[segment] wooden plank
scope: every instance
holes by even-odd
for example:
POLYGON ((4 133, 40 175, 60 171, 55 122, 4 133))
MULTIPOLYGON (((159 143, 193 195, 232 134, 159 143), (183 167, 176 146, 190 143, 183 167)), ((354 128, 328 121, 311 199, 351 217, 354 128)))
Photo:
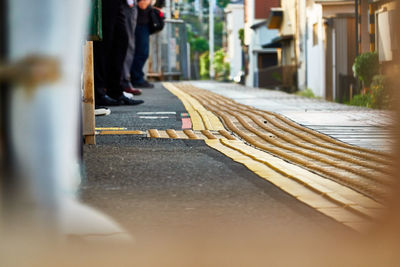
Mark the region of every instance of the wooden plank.
POLYGON ((85 136, 84 141, 85 139, 85 144, 95 144, 95 136, 85 136))
POLYGON ((84 46, 83 61, 83 95, 82 112, 83 134, 85 137, 85 144, 96 144, 95 135, 95 124, 94 101, 94 81, 93 58, 93 42, 88 40, 84 46))

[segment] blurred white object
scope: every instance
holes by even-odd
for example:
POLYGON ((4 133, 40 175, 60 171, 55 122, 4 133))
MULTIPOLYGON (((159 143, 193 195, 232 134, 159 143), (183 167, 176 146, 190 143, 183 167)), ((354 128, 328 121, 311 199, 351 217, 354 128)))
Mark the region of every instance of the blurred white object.
POLYGON ((60 222, 61 232, 68 237, 73 237, 85 241, 100 242, 98 241, 106 242, 131 243, 134 241, 131 236, 126 232, 115 222, 109 217, 99 212, 92 208, 79 203, 70 198, 67 198, 62 201, 60 216, 60 222))
POLYGON ((241 82, 244 76, 244 72, 243 71, 239 71, 234 78, 233 77, 234 82, 239 83, 241 82))
POLYGON ((96 107, 95 110, 95 116, 107 116, 111 114, 111 110, 109 108, 103 107, 96 107))
POLYGON ((125 92, 123 92, 124 96, 130 99, 134 99, 134 98, 133 94, 125 92))
MULTIPOLYGON (((9 56, 11 61, 17 61, 30 55, 40 55, 56 58, 60 65, 61 78, 54 83, 41 84, 30 90, 21 86, 16 87, 11 90, 11 141, 12 158, 19 175, 23 182, 22 186, 24 190, 20 207, 22 219, 20 224, 27 223, 31 227, 49 229, 55 233, 64 233, 66 220, 69 219, 67 225, 73 225, 70 220, 75 220, 75 226, 80 227, 84 213, 91 221, 91 226, 96 224, 105 225, 103 233, 116 232, 122 232, 119 227, 108 218, 104 217, 79 203, 76 196, 81 179, 79 160, 80 133, 79 128, 79 114, 81 99, 79 86, 80 80, 83 42, 86 38, 90 1, 74 0, 63 1, 55 0, 9 0, 9 56)), ((87 225, 80 233, 81 234, 90 229, 87 225)))

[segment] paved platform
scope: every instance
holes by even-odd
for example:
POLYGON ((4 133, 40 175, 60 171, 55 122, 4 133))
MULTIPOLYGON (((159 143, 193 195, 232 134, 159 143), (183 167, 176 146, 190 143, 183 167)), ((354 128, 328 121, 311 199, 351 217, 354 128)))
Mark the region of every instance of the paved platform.
MULTIPOLYGON (((387 153, 371 150, 370 145, 366 148, 351 145, 301 125, 292 118, 286 118, 284 108, 274 110, 273 106, 291 99, 292 103, 281 105, 297 112, 305 107, 314 109, 321 117, 315 116, 307 119, 320 122, 324 114, 344 111, 342 118, 335 118, 329 122, 344 127, 351 127, 351 117, 355 118, 361 130, 364 117, 351 112, 355 108, 322 101, 312 100, 275 91, 247 88, 248 92, 238 85, 210 82, 163 83, 169 91, 179 98, 179 101, 159 84, 154 90, 146 90, 143 96, 147 104, 135 107, 115 107, 111 116, 99 117, 97 123, 98 139, 111 143, 126 139, 135 142, 149 138, 164 139, 166 143, 171 139, 180 139, 186 142, 204 140, 205 144, 242 164, 262 178, 322 213, 358 231, 368 229, 372 223, 371 219, 379 215, 383 210, 382 202, 389 193, 391 181, 387 175, 390 171, 390 157, 387 153), (230 98, 223 97, 221 93, 246 96, 253 105, 245 105, 230 98), (259 108, 260 103, 264 105, 263 109, 259 108)), ((386 120, 375 121, 376 126, 390 128, 390 114, 386 112, 361 109, 366 112, 386 114, 386 120)), ((344 135, 348 134, 336 129, 337 133, 344 135)), ((301 119, 301 113, 295 113, 301 119)))
MULTIPOLYGON (((302 233, 323 237, 353 233, 348 228, 300 201, 268 181, 261 178, 251 170, 209 146, 202 140, 163 138, 150 138, 142 134, 110 134, 97 135, 97 146, 85 146, 84 157, 87 174, 87 179, 82 186, 81 195, 82 200, 109 215, 130 232, 140 244, 148 243, 149 238, 154 241, 154 237, 169 237, 166 239, 184 240, 191 236, 200 237, 201 242, 219 234, 268 241, 271 237, 278 233, 288 237, 302 233)), ((96 127, 101 128, 117 127, 128 130, 173 129, 177 132, 182 129, 183 124, 181 115, 188 112, 179 99, 158 84, 155 89, 144 90, 143 95, 137 98, 147 101, 143 105, 128 107, 124 106, 111 108, 112 112, 110 116, 96 118, 96 127)))
POLYGON ((347 143, 362 147, 367 148, 385 151, 391 151, 396 137, 393 138, 393 113, 389 111, 376 110, 365 108, 352 106, 316 99, 302 97, 274 90, 254 88, 230 83, 218 83, 210 81, 194 81, 190 82, 197 87, 219 94, 232 99, 239 103, 247 105, 263 110, 267 110, 281 114, 298 123, 307 127, 331 136, 347 143))
POLYGON ((299 200, 342 223, 358 230, 368 229, 371 222, 368 218, 375 218, 383 212, 383 207, 380 203, 389 195, 394 181, 388 175, 391 171, 392 162, 390 156, 386 153, 350 145, 305 127, 277 113, 260 110, 195 86, 191 83, 165 83, 164 86, 178 97, 183 102, 189 113, 193 122, 193 130, 201 131, 220 132, 222 128, 231 131, 235 136, 225 134, 223 138, 213 137, 206 141, 207 145, 223 153, 234 160, 243 164, 262 178, 273 183, 299 200))

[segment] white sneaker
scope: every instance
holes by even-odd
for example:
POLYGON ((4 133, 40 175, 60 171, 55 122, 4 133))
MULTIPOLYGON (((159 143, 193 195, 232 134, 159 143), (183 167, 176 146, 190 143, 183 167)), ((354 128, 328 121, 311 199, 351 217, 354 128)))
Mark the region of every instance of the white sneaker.
POLYGON ((128 98, 130 99, 134 99, 134 98, 133 94, 125 92, 123 92, 123 95, 128 98))
POLYGON ((95 116, 105 116, 110 115, 111 111, 109 108, 103 107, 96 107, 95 110, 95 116))

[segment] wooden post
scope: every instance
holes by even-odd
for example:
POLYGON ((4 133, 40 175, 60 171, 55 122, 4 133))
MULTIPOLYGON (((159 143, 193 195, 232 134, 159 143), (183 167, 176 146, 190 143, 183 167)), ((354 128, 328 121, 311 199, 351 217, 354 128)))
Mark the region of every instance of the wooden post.
POLYGON ((83 61, 83 94, 82 113, 83 131, 83 135, 85 140, 85 144, 96 144, 95 135, 95 124, 94 101, 94 81, 93 58, 93 42, 88 40, 84 46, 83 61))
POLYGON ((350 93, 349 100, 352 101, 353 93, 353 84, 350 84, 350 93))

